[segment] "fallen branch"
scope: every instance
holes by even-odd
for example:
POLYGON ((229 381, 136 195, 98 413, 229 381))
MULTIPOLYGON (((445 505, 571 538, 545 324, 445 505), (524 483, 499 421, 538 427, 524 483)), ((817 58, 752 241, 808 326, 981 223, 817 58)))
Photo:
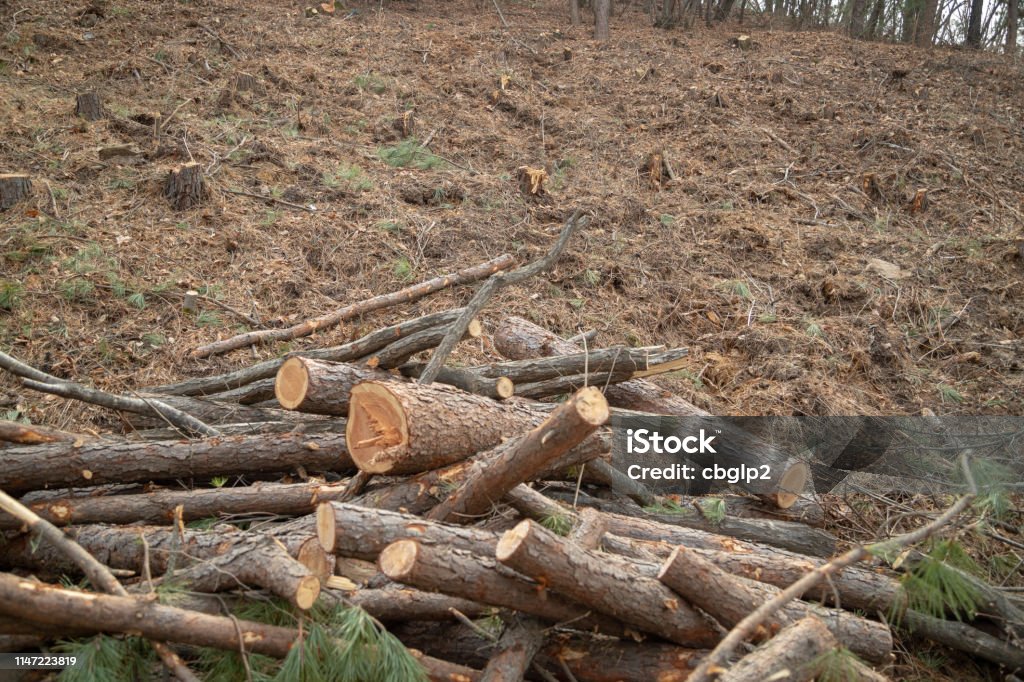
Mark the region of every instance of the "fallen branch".
POLYGON ((559 257, 576 229, 582 212, 577 208, 566 222, 556 243, 546 255, 535 262, 504 275, 492 275, 476 293, 467 305, 459 319, 452 325, 445 338, 433 353, 429 362, 419 378, 420 384, 429 384, 436 380, 438 374, 457 343, 463 336, 470 322, 486 305, 495 292, 502 287, 521 282, 551 268, 559 257))
MULTIPOLYGON (((414 301, 438 290, 474 281, 509 267, 515 262, 512 256, 507 254, 481 264, 423 282, 398 291, 374 297, 344 307, 285 329, 259 330, 246 333, 197 348, 192 353, 192 357, 203 358, 259 343, 289 340, 309 335, 318 330, 334 326, 346 320, 374 311, 401 303, 414 301)), ((467 327, 463 327, 452 341, 453 345, 461 338, 467 327)), ((473 317, 476 313, 469 315, 466 324, 473 317)))

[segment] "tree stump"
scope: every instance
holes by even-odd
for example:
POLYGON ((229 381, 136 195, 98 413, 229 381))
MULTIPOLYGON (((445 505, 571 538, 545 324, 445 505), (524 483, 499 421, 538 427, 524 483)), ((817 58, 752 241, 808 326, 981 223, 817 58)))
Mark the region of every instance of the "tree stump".
POLYGON ((22 200, 28 197, 31 191, 31 180, 28 175, 20 174, 0 174, 0 210, 5 210, 13 206, 22 200))
POLYGON ((98 94, 94 92, 88 92, 77 95, 76 108, 76 115, 90 121, 100 120, 104 117, 103 112, 102 102, 98 94))
POLYGON ((540 197, 546 194, 544 184, 548 177, 547 169, 541 168, 533 168, 525 165, 517 168, 517 175, 522 193, 528 196, 540 197))
POLYGON ((165 183, 164 190, 165 195, 175 210, 185 210, 200 204, 207 194, 200 165, 194 161, 173 169, 169 174, 165 183))

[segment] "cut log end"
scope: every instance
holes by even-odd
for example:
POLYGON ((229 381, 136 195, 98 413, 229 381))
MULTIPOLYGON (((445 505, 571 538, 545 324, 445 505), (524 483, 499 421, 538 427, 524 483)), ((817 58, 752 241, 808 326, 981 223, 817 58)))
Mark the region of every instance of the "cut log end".
POLYGON ((5 210, 13 206, 28 197, 31 191, 31 180, 28 175, 20 174, 0 174, 0 210, 5 210))
POLYGON ((502 535, 496 546, 495 555, 498 560, 503 562, 507 560, 515 554, 524 541, 531 533, 532 525, 529 520, 524 520, 502 535))
POLYGON ((764 497, 767 501, 781 509, 787 509, 793 506, 799 498, 810 476, 809 466, 804 462, 796 462, 790 464, 779 480, 778 487, 776 491, 764 497))
POLYGON ((274 383, 275 396, 281 407, 291 410, 297 409, 302 403, 305 398, 309 384, 309 376, 306 366, 301 358, 294 357, 285 361, 278 372, 274 383))
POLYGON ((318 505, 316 511, 316 519, 317 537, 324 550, 329 553, 333 553, 336 546, 336 522, 333 508, 330 503, 325 502, 318 505))
POLYGON ((346 427, 346 440, 353 460, 359 469, 368 473, 380 474, 389 472, 394 465, 384 452, 391 447, 407 445, 409 440, 408 424, 403 406, 395 395, 384 385, 376 382, 366 382, 355 386, 351 393, 349 418, 346 427))
POLYGON ((333 575, 334 562, 333 558, 323 547, 318 538, 311 538, 300 546, 295 558, 322 582, 327 580, 333 575))
POLYGON ((474 318, 469 324, 466 333, 469 338, 478 338, 482 335, 483 331, 483 325, 479 320, 474 318))
POLYGON ((504 377, 499 377, 496 382, 496 394, 501 399, 506 399, 512 397, 515 391, 515 386, 511 379, 504 377))
POLYGON ((316 576, 310 575, 300 579, 294 595, 294 602, 297 607, 303 610, 308 610, 313 606, 319 596, 321 588, 320 580, 316 576))
POLYGON ((414 540, 400 540, 389 545, 382 551, 378 558, 378 566, 382 573, 390 579, 400 581, 409 575, 416 563, 420 545, 414 540))
POLYGON ((587 387, 580 390, 577 394, 575 403, 577 412, 584 422, 594 425, 601 425, 607 422, 610 416, 610 408, 602 392, 597 387, 587 387))

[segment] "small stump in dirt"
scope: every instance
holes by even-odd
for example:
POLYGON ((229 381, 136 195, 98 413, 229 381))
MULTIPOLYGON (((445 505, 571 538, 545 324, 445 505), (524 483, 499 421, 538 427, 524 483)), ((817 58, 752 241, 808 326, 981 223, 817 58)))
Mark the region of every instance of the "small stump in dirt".
POLYGON ((97 93, 93 92, 88 92, 77 95, 76 106, 76 115, 90 121, 100 120, 104 117, 102 103, 101 99, 97 93))
POLYGON ((519 180, 521 192, 526 195, 536 197, 541 197, 545 195, 544 183, 548 178, 548 172, 543 168, 534 168, 527 166, 522 166, 517 169, 517 175, 519 180))
POLYGON ((0 210, 6 210, 29 196, 31 189, 31 180, 28 175, 20 174, 0 174, 0 210))
POLYGON ((165 195, 175 210, 185 210, 200 204, 207 194, 200 164, 192 162, 183 165, 170 172, 165 183, 164 190, 165 195))

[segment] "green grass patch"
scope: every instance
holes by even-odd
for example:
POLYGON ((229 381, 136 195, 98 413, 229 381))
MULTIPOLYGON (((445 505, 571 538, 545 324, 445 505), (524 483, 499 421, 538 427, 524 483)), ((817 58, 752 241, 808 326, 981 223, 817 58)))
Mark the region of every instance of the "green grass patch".
POLYGON ((430 170, 447 166, 447 162, 421 146, 418 140, 414 138, 409 138, 391 146, 378 148, 377 153, 378 157, 388 165, 394 167, 411 167, 421 170, 430 170))

